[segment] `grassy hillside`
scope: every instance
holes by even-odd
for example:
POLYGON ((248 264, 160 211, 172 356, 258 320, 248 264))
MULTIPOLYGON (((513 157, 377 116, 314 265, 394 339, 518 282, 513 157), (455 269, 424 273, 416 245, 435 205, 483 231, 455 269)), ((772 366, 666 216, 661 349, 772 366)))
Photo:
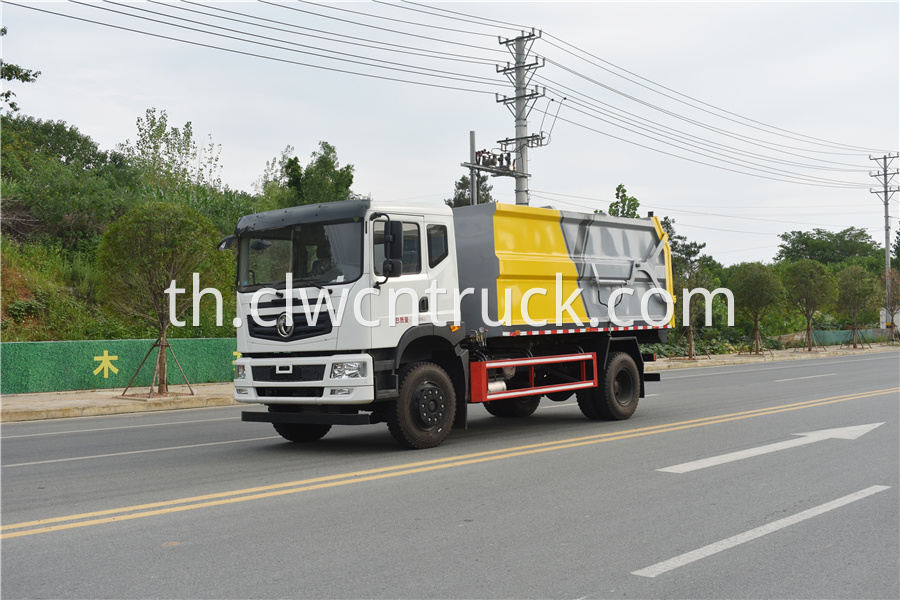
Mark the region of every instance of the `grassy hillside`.
POLYGON ((104 312, 96 299, 96 275, 90 262, 81 254, 67 254, 57 247, 36 243, 17 244, 4 235, 0 240, 0 322, 3 341, 35 341, 153 337, 149 329, 126 323, 104 312))

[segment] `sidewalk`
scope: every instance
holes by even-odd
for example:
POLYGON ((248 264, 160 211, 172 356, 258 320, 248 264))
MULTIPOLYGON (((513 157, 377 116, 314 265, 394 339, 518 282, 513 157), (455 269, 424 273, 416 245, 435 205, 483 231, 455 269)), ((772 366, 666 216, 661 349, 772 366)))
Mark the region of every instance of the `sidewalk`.
POLYGON ((701 354, 691 361, 684 358, 663 358, 654 363, 649 363, 646 368, 648 372, 682 368, 744 364, 754 364, 766 362, 775 362, 795 360, 805 360, 887 352, 893 352, 899 355, 896 370, 900 371, 900 344, 889 345, 881 343, 872 343, 870 347, 866 345, 861 345, 856 349, 846 346, 830 346, 826 349, 816 348, 811 352, 801 349, 790 349, 767 351, 760 355, 743 353, 738 354, 713 355, 709 357, 701 354))
MULTIPOLYGON (((0 422, 8 422, 157 411, 234 405, 232 383, 192 384, 195 394, 191 396, 186 385, 170 385, 170 392, 177 395, 163 398, 157 397, 146 399, 148 388, 132 388, 127 399, 121 396, 123 388, 88 391, 73 391, 30 394, 7 395, 0 398, 0 422), (131 397, 142 392, 143 398, 131 397)), ((709 357, 703 355, 694 360, 676 358, 662 359, 647 365, 647 372, 661 371, 672 369, 758 363, 794 360, 808 360, 884 352, 894 352, 899 359, 892 368, 900 369, 900 347, 874 344, 870 347, 856 349, 832 347, 810 353, 803 350, 780 350, 758 356, 745 354, 713 355, 709 357)))
POLYGON ((0 398, 0 423, 73 417, 94 416, 192 408, 203 408, 236 404, 233 399, 233 387, 231 382, 221 383, 192 384, 195 395, 191 395, 186 385, 169 385, 170 396, 147 399, 148 387, 130 388, 128 397, 121 397, 124 388, 117 388, 88 391, 70 391, 7 395, 0 398))

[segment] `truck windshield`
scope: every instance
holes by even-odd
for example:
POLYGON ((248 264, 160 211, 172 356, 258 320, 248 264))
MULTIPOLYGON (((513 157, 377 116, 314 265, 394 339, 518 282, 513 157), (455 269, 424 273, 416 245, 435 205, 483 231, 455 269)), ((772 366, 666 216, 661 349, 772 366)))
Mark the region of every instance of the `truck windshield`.
POLYGON ((264 287, 279 289, 285 287, 286 273, 292 273, 292 284, 294 288, 344 283, 354 281, 360 277, 362 272, 362 248, 363 230, 361 221, 355 220, 297 224, 275 229, 248 232, 241 237, 238 259, 238 292, 254 291, 264 287))

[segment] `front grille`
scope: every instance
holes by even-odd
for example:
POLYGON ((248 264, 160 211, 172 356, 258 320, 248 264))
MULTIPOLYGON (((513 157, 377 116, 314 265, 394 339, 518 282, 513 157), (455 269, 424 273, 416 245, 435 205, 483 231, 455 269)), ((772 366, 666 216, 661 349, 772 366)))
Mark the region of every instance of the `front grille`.
POLYGON ((275 366, 252 366, 252 373, 254 381, 267 382, 298 382, 321 381, 324 379, 325 369, 325 365, 293 365, 290 373, 278 373, 275 366))
MULTIPOLYGON (((307 320, 304 312, 294 313, 293 318, 294 327, 290 336, 284 337, 279 335, 275 326, 264 326, 257 323, 255 319, 251 317, 247 321, 248 330, 251 337, 273 341, 288 342, 327 334, 332 331, 332 322, 326 310, 318 314, 314 324, 310 324, 307 320)), ((263 316, 263 320, 270 321, 277 319, 277 315, 263 316)))
POLYGON ((322 397, 324 392, 324 387, 260 387, 256 388, 258 396, 263 397, 322 397))

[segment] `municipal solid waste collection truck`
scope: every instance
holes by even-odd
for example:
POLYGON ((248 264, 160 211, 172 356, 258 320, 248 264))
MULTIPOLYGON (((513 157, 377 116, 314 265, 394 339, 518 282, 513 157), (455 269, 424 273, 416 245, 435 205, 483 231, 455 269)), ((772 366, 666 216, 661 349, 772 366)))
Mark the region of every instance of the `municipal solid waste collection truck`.
POLYGON ((384 422, 401 447, 426 448, 440 445, 453 427, 465 428, 469 405, 481 404, 496 417, 526 417, 534 412, 542 398, 561 402, 575 394, 582 413, 591 420, 625 420, 634 413, 646 381, 659 379, 657 374, 644 374, 644 363, 654 358, 641 353, 640 344, 664 342, 670 325, 672 273, 668 239, 656 217, 633 219, 494 203, 451 209, 446 206, 352 200, 303 206, 244 216, 219 249, 237 249, 237 348, 241 356, 235 361, 234 398, 239 402, 266 405, 267 411, 243 411, 243 421, 270 422, 281 436, 297 443, 321 439, 333 426, 384 422))

